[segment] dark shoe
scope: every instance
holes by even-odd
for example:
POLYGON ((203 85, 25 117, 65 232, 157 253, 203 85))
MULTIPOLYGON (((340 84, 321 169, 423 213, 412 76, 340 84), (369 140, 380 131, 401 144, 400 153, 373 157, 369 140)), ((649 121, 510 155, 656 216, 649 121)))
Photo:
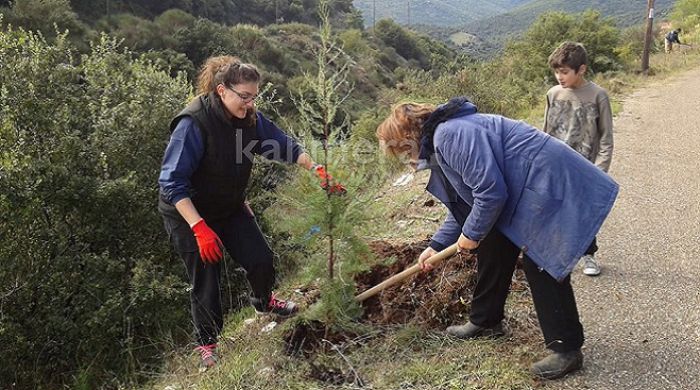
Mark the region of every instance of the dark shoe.
POLYGON ((273 293, 268 300, 265 300, 255 297, 250 298, 251 303, 258 314, 274 314, 278 316, 285 317, 291 316, 297 312, 297 308, 296 304, 290 301, 287 301, 276 298, 273 293))
POLYGON ((499 323, 491 327, 482 327, 469 322, 464 325, 456 326, 451 326, 446 329, 446 333, 452 336, 462 339, 485 338, 497 338, 502 336, 505 334, 502 322, 499 323))
POLYGON ((199 346, 195 348, 196 352, 200 353, 200 359, 199 372, 203 372, 215 366, 218 362, 218 355, 216 351, 217 345, 215 344, 208 344, 210 345, 199 346))
POLYGON ((579 350, 562 353, 553 353, 532 365, 531 372, 534 376, 544 379, 557 379, 563 377, 569 373, 576 371, 582 368, 583 364, 583 353, 579 350))

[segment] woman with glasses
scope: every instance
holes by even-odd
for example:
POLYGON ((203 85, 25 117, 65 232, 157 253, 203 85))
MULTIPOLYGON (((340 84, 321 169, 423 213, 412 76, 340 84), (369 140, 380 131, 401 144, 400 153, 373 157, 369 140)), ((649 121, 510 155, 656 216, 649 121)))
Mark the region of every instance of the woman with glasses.
POLYGON ((343 194, 345 190, 340 184, 334 183, 323 167, 315 163, 296 142, 255 109, 255 100, 259 93, 260 73, 254 65, 242 63, 237 57, 219 56, 208 59, 203 66, 198 77, 198 96, 175 117, 170 125, 171 137, 164 156, 159 179, 160 190, 159 209, 171 242, 183 260, 191 285, 191 309, 197 337, 197 350, 201 355, 201 368, 205 369, 217 364, 216 345, 223 323, 223 317, 220 290, 221 261, 224 248, 237 263, 244 267, 252 292, 249 300, 257 312, 285 316, 293 315, 297 309, 294 303, 276 298, 272 293, 275 276, 272 252, 262 233, 246 200, 246 191, 256 154, 282 162, 295 163, 315 173, 322 181, 321 186, 331 193, 343 194))

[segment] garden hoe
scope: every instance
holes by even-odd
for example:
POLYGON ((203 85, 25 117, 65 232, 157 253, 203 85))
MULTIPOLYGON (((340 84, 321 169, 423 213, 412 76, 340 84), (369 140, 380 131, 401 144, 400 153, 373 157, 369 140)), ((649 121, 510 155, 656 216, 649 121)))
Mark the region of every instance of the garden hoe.
MULTIPOLYGON (((402 282, 409 277, 421 271, 420 264, 416 264, 387 279, 373 287, 356 296, 355 298, 359 303, 375 295, 389 287, 402 282)), ((425 261, 425 265, 434 266, 457 253, 457 243, 456 243, 435 254, 425 261)))

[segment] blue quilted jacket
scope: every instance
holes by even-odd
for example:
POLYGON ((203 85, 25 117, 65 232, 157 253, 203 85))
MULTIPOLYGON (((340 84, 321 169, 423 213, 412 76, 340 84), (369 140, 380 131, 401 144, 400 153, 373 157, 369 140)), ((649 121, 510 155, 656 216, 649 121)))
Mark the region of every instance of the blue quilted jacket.
POLYGON ((461 233, 473 240, 482 240, 492 228, 498 229, 525 252, 534 262, 558 280, 562 280, 570 273, 597 233, 611 209, 620 188, 608 175, 562 142, 523 122, 512 120, 501 116, 477 113, 474 105, 466 101, 457 113, 437 126, 433 137, 434 151, 431 176, 427 190, 446 205, 450 212, 444 224, 433 237, 432 245, 437 251, 455 242, 461 233))

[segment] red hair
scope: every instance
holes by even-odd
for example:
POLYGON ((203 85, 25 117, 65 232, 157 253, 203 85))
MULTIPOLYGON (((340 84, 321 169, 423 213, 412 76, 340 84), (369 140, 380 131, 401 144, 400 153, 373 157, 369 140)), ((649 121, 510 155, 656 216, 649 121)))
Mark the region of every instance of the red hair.
POLYGON ((391 113, 377 128, 376 134, 382 148, 389 155, 395 156, 415 148, 417 150, 422 131, 422 127, 424 120, 428 118, 435 109, 435 105, 416 103, 401 103, 394 106, 391 113))

